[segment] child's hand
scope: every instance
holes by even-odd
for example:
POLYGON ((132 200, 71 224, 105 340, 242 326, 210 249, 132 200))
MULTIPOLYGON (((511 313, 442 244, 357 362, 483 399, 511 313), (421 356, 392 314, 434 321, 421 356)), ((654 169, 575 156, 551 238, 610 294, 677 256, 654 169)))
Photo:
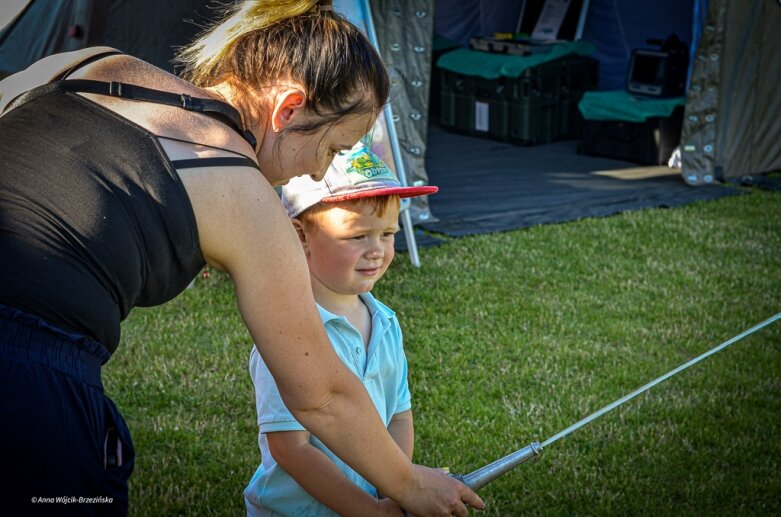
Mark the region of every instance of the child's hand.
POLYGON ((383 498, 378 500, 378 510, 379 508, 378 517, 402 517, 406 515, 401 508, 392 500, 387 498, 383 498))

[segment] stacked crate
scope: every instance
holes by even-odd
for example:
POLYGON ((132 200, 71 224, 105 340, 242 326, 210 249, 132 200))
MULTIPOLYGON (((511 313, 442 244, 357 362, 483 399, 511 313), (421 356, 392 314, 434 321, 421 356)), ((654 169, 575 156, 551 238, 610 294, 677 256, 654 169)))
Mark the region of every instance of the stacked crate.
POLYGON ((504 82, 475 76, 463 75, 442 69, 441 78, 441 103, 440 120, 444 127, 468 134, 485 136, 499 140, 507 140, 507 97, 504 82))
POLYGON ((596 90, 598 86, 598 62, 593 58, 577 56, 562 57, 562 69, 559 101, 560 111, 560 139, 566 140, 583 138, 583 118, 578 107, 579 103, 585 92, 596 90))
MULTIPOLYGON (((444 127, 458 132, 526 145, 542 144, 559 140, 579 138, 581 131, 581 120, 577 105, 584 92, 597 87, 598 68, 596 60, 589 57, 570 53, 525 69, 516 77, 503 76, 493 79, 487 79, 478 75, 441 69, 441 104, 440 121, 444 127)), ((519 56, 512 56, 512 59, 526 59, 519 56)))
POLYGON ((559 59, 527 69, 516 78, 504 78, 510 90, 507 108, 510 122, 508 128, 507 140, 517 143, 528 145, 548 143, 560 139, 560 114, 559 99, 562 80, 559 59))
POLYGON ((583 155, 601 156, 649 165, 663 165, 667 163, 675 148, 680 142, 686 97, 655 98, 636 96, 625 90, 609 90, 611 91, 588 92, 579 103, 579 110, 584 121, 582 143, 577 150, 583 155))

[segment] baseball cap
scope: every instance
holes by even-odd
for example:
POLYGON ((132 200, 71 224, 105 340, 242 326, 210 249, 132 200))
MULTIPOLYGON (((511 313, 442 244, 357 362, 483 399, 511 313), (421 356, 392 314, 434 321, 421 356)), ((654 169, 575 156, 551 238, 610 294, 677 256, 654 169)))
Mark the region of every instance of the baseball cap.
POLYGON ((309 208, 321 202, 327 203, 387 195, 396 195, 406 198, 432 194, 438 191, 438 186, 402 186, 392 170, 360 141, 355 146, 344 154, 336 156, 321 182, 314 181, 310 176, 295 177, 279 189, 282 202, 290 217, 296 217, 309 208))

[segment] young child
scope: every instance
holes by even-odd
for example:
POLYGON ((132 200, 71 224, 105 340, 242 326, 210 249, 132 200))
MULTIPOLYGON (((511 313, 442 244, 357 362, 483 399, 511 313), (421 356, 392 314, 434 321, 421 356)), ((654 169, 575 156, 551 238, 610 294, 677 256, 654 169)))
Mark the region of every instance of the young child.
MULTIPOLYGON (((394 256, 394 235, 398 230, 400 198, 430 194, 438 191, 434 186, 402 187, 391 170, 362 144, 358 144, 344 155, 338 155, 320 183, 308 177, 294 178, 281 189, 281 197, 305 250, 315 299, 324 325, 335 350, 344 363, 364 384, 390 434, 405 454, 412 458, 414 438, 411 399, 407 381, 407 367, 399 324, 393 312, 368 292, 384 274, 394 256)), ((380 499, 375 488, 349 467, 299 424, 285 407, 270 372, 253 345, 249 368, 255 388, 262 462, 244 492, 249 516, 400 515, 400 508, 388 499, 380 499)))

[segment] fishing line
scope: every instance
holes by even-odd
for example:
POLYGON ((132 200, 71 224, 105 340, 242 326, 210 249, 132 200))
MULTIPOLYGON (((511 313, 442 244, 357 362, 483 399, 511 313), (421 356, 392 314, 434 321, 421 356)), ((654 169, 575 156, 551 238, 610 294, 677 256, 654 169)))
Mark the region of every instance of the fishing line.
POLYGON ((479 489, 518 465, 541 454, 543 448, 555 442, 653 387, 660 383, 755 332, 781 319, 781 312, 764 321, 659 377, 586 417, 549 438, 541 443, 535 442, 523 448, 477 470, 462 476, 454 476, 462 481, 473 490, 479 489))

